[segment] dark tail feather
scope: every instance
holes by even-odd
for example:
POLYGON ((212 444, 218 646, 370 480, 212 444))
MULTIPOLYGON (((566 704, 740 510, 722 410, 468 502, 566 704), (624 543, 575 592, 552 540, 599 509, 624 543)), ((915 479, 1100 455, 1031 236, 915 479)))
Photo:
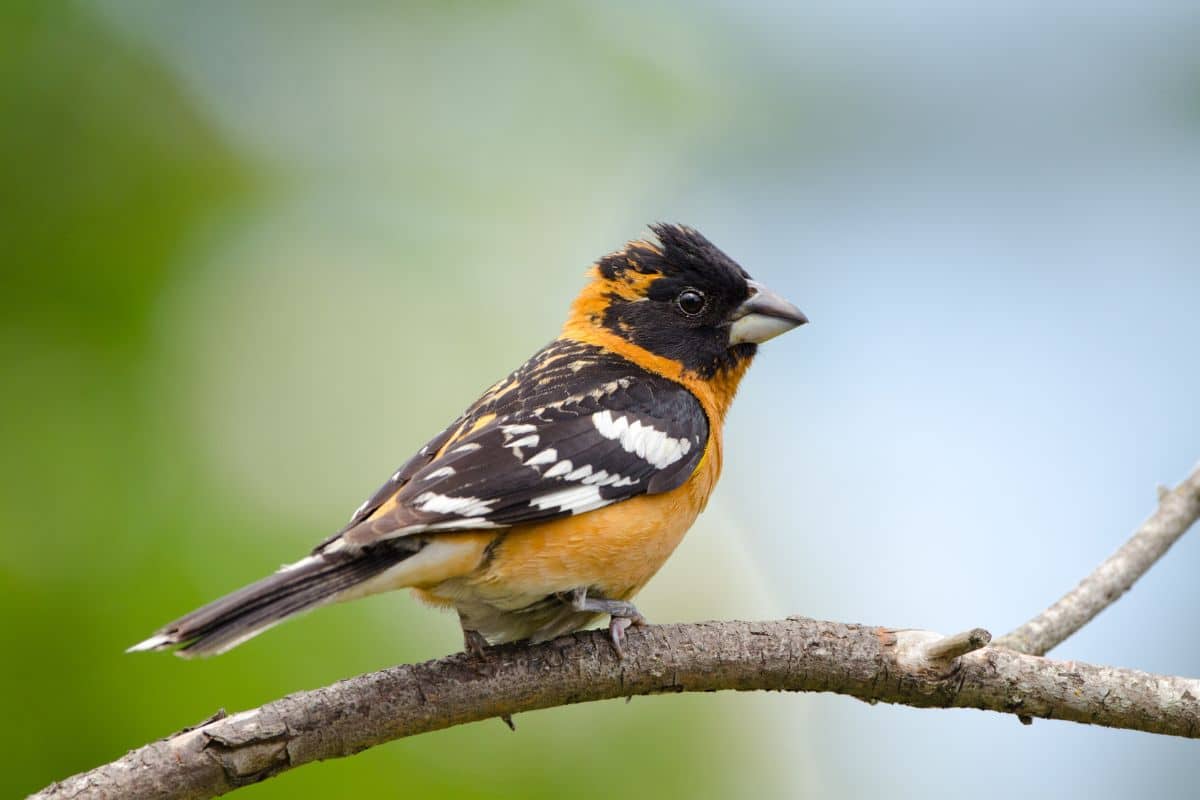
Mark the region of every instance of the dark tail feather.
POLYGON ((351 555, 341 552, 312 556, 196 610, 162 628, 153 636, 129 648, 127 652, 163 650, 182 644, 175 654, 184 657, 220 654, 253 637, 285 619, 336 599, 338 595, 376 576, 415 553, 420 548, 417 543, 400 539, 351 555))

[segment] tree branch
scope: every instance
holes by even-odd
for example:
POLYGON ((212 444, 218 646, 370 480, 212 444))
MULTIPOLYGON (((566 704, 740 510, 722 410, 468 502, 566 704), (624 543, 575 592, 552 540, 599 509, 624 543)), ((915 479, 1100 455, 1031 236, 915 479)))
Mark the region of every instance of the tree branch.
POLYGON ((490 649, 482 659, 460 654, 421 664, 400 666, 289 696, 249 711, 217 718, 132 751, 119 760, 50 786, 34 798, 210 798, 312 761, 346 756, 387 741, 480 720, 573 703, 667 692, 733 690, 824 691, 915 707, 974 708, 1014 714, 1024 722, 1042 717, 1200 739, 1200 681, 1038 657, 1017 650, 1045 650, 1063 640, 1123 593, 1200 515, 1200 471, 1199 467, 1177 489, 1163 494, 1159 509, 1118 552, 1064 598, 1034 620, 988 647, 990 635, 981 628, 948 637, 925 631, 865 627, 796 617, 771 622, 717 622, 632 628, 627 635, 624 660, 617 658, 604 632, 585 632, 540 645, 508 645, 490 649))
POLYGON ((996 641, 995 645, 1034 655, 1043 655, 1080 629, 1121 596, 1184 534, 1200 515, 1200 464, 1173 490, 1160 490, 1159 506, 1127 542, 1068 593, 1036 617, 996 641))
MULTIPOLYGON (((474 721, 573 703, 666 692, 732 690, 826 691, 908 706, 974 708, 1190 737, 1200 735, 1200 681, 1035 657, 989 646, 948 662, 941 657, 938 634, 840 624, 796 617, 772 622, 722 622, 648 627, 629 631, 623 661, 616 656, 604 632, 587 632, 539 645, 508 645, 491 649, 484 660, 461 654, 422 664, 400 666, 290 696, 256 709, 217 720, 136 750, 115 762, 51 787, 36 797, 208 798, 315 760, 346 756, 387 741, 474 721)), ((953 637, 956 652, 969 637, 953 637)))

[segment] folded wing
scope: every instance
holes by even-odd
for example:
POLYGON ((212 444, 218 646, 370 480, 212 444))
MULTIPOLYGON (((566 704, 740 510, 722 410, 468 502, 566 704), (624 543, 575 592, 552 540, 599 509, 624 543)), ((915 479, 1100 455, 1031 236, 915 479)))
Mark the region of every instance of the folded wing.
POLYGON ((496 398, 487 396, 427 449, 424 461, 407 465, 368 502, 374 508, 323 547, 356 549, 379 541, 423 532, 496 528, 584 513, 642 494, 668 491, 684 484, 702 458, 709 434, 708 421, 697 399, 682 386, 615 356, 596 352, 576 352, 570 360, 559 357, 540 370, 538 356, 510 379, 513 387, 496 398), (556 366, 562 376, 545 375, 556 366))

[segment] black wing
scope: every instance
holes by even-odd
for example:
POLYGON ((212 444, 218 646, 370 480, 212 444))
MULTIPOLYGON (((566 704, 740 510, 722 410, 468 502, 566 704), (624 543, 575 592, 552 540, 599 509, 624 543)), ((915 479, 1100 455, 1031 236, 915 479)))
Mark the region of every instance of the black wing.
POLYGON ((583 513, 638 495, 666 492, 683 484, 694 471, 707 445, 710 426, 699 402, 685 387, 592 346, 559 340, 543 350, 510 377, 493 387, 479 402, 411 460, 365 504, 339 539, 354 547, 389 538, 427 531, 495 528, 583 513))

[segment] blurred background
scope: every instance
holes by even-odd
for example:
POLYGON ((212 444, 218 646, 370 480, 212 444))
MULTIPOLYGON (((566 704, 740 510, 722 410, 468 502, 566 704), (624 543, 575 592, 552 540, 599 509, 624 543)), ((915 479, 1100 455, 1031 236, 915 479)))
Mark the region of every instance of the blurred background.
MULTIPOLYGON (((122 654, 161 623, 300 556, 484 388, 553 336, 588 264, 658 219, 689 222, 808 313, 814 323, 765 347, 731 415, 724 481, 710 509, 638 604, 653 621, 803 615, 949 632, 980 625, 1000 634, 1042 609, 1118 546, 1155 505, 1155 485, 1180 480, 1200 457, 1200 7, 1195 2, 840 2, 184 4, 13 0, 0 16, 0 450, 0 679, 11 724, 0 728, 0 796, 18 796, 206 717, 393 664, 432 658, 460 648, 456 621, 399 594, 320 611, 211 661, 122 654)), ((972 712, 873 707, 832 695, 648 697, 520 715, 515 735, 495 721, 406 740, 241 790, 243 798, 363 796, 488 797, 837 797, 1194 796, 1195 745, 1179 740, 972 712)), ((1053 654, 1174 674, 1199 675, 1200 533, 1192 533, 1127 596, 1053 654)))

